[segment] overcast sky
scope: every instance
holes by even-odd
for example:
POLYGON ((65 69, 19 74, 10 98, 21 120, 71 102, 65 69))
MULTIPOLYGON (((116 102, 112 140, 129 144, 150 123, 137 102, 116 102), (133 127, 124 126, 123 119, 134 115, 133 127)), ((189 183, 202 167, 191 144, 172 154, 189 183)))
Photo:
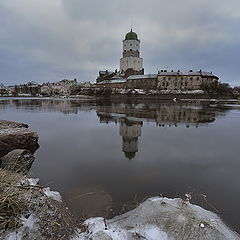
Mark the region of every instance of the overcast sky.
POLYGON ((89 81, 94 82, 99 70, 112 70, 119 69, 119 60, 122 53, 122 41, 126 33, 130 30, 131 24, 141 41, 141 55, 144 61, 145 73, 155 73, 160 69, 189 71, 190 69, 197 70, 213 71, 215 75, 219 76, 221 81, 230 83, 232 86, 240 84, 240 0, 128 0, 0 0, 0 82, 6 85, 36 81, 40 83, 50 81, 56 81, 66 78, 75 78, 79 81, 89 81))

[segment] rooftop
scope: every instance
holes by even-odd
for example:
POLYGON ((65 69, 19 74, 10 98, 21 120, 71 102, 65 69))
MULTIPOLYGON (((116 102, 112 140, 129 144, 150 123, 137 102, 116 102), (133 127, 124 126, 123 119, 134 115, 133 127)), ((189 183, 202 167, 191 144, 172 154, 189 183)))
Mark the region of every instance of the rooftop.
POLYGON ((155 78, 153 79, 157 78, 157 74, 146 74, 142 75, 132 75, 127 78, 127 80, 143 79, 145 79, 148 78, 146 79, 153 78, 151 79, 155 78))
POLYGON ((126 34, 125 39, 126 40, 138 40, 137 34, 136 33, 132 31, 132 28, 131 31, 126 34))
POLYGON ((193 71, 191 70, 188 72, 173 71, 161 70, 162 71, 158 71, 158 76, 205 76, 214 77, 219 78, 211 73, 213 72, 204 72, 200 70, 201 71, 193 71))

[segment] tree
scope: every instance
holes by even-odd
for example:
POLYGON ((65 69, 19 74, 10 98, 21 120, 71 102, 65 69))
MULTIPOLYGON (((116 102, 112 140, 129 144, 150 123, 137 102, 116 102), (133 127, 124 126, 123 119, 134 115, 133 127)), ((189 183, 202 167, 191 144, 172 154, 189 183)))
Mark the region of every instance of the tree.
POLYGON ((223 83, 215 81, 216 82, 206 83, 202 83, 200 87, 202 87, 200 88, 206 92, 206 93, 210 95, 225 96, 232 96, 233 94, 233 90, 228 83, 223 83))

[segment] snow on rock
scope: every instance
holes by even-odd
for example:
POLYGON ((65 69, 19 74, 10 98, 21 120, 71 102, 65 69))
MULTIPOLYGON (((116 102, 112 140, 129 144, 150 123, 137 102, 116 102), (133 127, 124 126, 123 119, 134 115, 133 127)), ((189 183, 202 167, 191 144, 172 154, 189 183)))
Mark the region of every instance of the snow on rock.
POLYGON ((228 228, 217 215, 198 206, 190 204, 190 203, 181 199, 172 199, 156 197, 154 198, 150 198, 133 210, 109 220, 105 220, 104 218, 92 218, 84 221, 88 231, 76 235, 72 240, 85 240, 89 239, 108 240, 127 240, 136 239, 159 240, 176 240, 180 239, 203 240, 227 240, 225 239, 235 240, 240 239, 239 235, 228 228))
POLYGON ((47 187, 43 189, 43 193, 48 197, 53 199, 54 200, 61 202, 62 200, 60 195, 59 192, 53 191, 51 191, 49 187, 47 187))

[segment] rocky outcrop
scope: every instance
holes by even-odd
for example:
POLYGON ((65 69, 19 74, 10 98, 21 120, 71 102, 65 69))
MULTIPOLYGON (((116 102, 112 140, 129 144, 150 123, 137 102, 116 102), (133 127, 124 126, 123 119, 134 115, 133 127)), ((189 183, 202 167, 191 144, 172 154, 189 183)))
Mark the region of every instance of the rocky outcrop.
POLYGON ((16 149, 10 152, 1 159, 2 160, 1 167, 4 169, 9 170, 15 172, 28 172, 31 167, 31 166, 35 159, 34 155, 29 151, 28 150, 16 149))
POLYGON ((9 152, 16 149, 24 149, 28 150, 33 153, 34 153, 39 146, 38 143, 38 137, 37 133, 32 131, 28 129, 28 125, 27 124, 12 122, 1 120, 0 123, 0 158, 7 154, 9 152))
POLYGON ((27 124, 14 122, 4 120, 0 120, 0 131, 1 129, 16 128, 28 128, 28 125, 27 124))

